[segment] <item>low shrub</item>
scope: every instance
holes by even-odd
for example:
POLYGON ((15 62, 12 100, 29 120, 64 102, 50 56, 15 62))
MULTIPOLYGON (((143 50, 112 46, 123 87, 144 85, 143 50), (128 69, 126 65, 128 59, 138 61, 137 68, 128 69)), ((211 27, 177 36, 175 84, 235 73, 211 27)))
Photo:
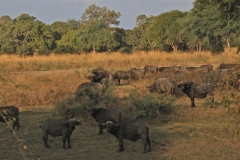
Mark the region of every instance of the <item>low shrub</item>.
POLYGON ((132 49, 128 47, 124 47, 120 49, 119 48, 119 52, 123 54, 131 54, 132 53, 132 49))

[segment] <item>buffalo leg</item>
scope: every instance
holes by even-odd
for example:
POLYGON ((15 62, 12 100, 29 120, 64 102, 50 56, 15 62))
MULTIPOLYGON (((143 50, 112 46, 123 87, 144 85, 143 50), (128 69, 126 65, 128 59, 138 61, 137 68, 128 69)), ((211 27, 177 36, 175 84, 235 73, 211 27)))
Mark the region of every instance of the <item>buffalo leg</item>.
POLYGON ((143 154, 147 153, 146 152, 147 146, 147 142, 145 141, 143 141, 144 147, 143 154))
POLYGON ((18 131, 19 129, 19 119, 18 117, 16 122, 17 128, 18 131))
POLYGON ((120 79, 118 79, 118 82, 120 86, 120 79))
POLYGON ((192 98, 191 101, 191 107, 195 107, 194 98, 192 98))
POLYGON ((102 124, 99 124, 99 135, 103 133, 102 124))
POLYGON ((49 146, 47 142, 48 138, 48 134, 47 131, 45 131, 43 136, 44 146, 47 148, 49 148, 49 146))
POLYGON ((147 136, 146 140, 147 138, 147 143, 149 148, 148 151, 151 152, 151 142, 148 136, 147 136))
POLYGON ((14 131, 15 126, 17 126, 17 130, 19 130, 19 119, 17 118, 13 120, 13 126, 12 127, 14 131))
POLYGON ((142 153, 145 154, 146 152, 147 147, 148 143, 147 140, 147 136, 145 134, 140 136, 144 146, 144 149, 142 153))
POLYGON ((68 138, 67 136, 68 148, 72 148, 70 144, 70 135, 68 138))
POLYGON ((63 136, 63 147, 65 150, 66 146, 66 136, 63 136))
POLYGON ((118 141, 119 139, 119 148, 118 152, 120 152, 124 151, 123 144, 123 138, 119 138, 118 141))

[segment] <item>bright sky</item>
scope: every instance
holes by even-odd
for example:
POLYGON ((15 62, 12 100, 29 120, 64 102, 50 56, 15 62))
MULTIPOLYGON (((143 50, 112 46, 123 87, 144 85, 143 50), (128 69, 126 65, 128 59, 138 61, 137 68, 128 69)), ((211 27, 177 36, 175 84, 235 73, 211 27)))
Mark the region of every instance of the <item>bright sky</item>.
POLYGON ((149 16, 151 15, 156 16, 164 12, 167 12, 172 10, 189 11, 193 6, 194 0, 0 0, 0 17, 4 15, 9 15, 13 19, 19 16, 24 13, 26 13, 37 18, 39 20, 47 24, 51 24, 56 21, 66 21, 69 17, 70 19, 74 18, 79 20, 81 16, 90 5, 95 4, 100 7, 106 6, 109 10, 114 10, 121 13, 120 22, 119 28, 129 29, 133 29, 135 26, 136 17, 142 14, 149 16))

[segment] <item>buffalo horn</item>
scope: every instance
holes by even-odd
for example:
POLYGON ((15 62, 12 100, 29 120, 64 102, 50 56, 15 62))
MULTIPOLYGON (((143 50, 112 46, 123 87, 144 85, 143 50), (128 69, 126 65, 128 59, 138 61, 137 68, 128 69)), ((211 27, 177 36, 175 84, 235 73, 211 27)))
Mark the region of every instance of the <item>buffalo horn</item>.
POLYGON ((119 124, 119 122, 115 123, 111 123, 115 126, 118 126, 119 124))

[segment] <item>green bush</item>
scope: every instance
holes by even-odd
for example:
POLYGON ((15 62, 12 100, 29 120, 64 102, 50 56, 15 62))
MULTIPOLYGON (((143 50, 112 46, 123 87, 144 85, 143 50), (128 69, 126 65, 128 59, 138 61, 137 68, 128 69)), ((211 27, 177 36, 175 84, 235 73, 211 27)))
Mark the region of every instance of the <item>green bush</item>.
POLYGON ((63 116, 80 116, 84 118, 85 119, 89 115, 87 109, 88 108, 95 106, 99 107, 108 108, 114 107, 116 102, 117 97, 113 94, 113 84, 107 80, 104 80, 102 89, 100 91, 89 88, 84 88, 75 92, 73 96, 69 98, 64 101, 58 103, 56 106, 57 113, 63 116))
POLYGON ((119 52, 123 54, 131 54, 132 53, 132 49, 128 47, 124 47, 120 49, 119 48, 119 52))
POLYGON ((141 97, 139 97, 135 94, 137 93, 132 93, 131 92, 130 97, 132 103, 136 108, 136 110, 137 114, 136 119, 145 118, 159 118, 159 115, 162 114, 168 114, 172 112, 172 103, 175 99, 171 96, 156 94, 147 93, 141 97))

